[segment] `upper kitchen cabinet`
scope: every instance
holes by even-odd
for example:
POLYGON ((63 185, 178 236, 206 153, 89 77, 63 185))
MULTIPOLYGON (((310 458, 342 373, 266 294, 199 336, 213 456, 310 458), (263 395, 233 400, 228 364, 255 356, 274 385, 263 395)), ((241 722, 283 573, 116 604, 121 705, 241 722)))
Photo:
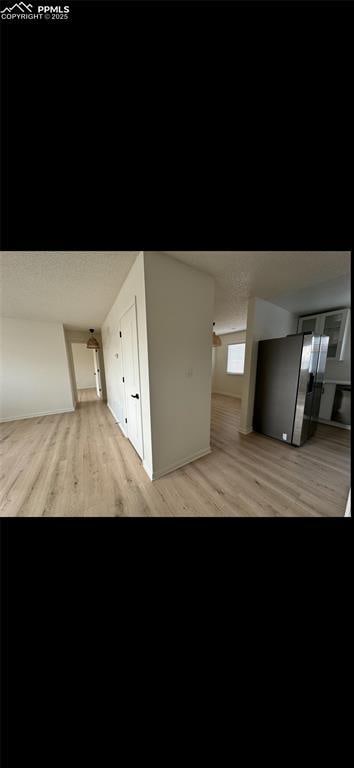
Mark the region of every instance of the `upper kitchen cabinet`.
POLYGON ((324 313, 302 317, 298 318, 298 332, 306 332, 329 336, 329 344, 327 357, 338 361, 343 359, 343 351, 345 339, 349 327, 350 317, 350 310, 346 308, 339 310, 331 311, 324 313))
POLYGON ((312 316, 300 317, 298 321, 298 332, 309 333, 321 333, 318 331, 319 319, 320 316, 316 315, 310 315, 312 316))
POLYGON ((337 312, 331 312, 324 314, 323 329, 322 334, 329 336, 329 341, 327 357, 338 360, 342 360, 343 344, 347 331, 349 320, 349 309, 345 309, 337 312))

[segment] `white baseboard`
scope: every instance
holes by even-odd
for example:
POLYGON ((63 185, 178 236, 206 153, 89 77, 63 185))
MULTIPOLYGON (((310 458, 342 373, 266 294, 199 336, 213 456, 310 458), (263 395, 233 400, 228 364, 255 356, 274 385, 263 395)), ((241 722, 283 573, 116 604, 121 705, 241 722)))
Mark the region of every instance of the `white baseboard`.
POLYGON ((107 406, 111 413, 117 423, 119 423, 118 420, 118 419, 115 413, 110 405, 108 401, 107 402, 107 406))
POLYGON ((243 435, 248 435, 252 433, 253 432, 253 428, 251 427, 252 428, 248 429, 239 428, 238 431, 240 433, 243 435))
POLYGON ((234 394, 227 392, 213 390, 212 393, 213 394, 221 395, 226 396, 232 397, 236 399, 242 399, 242 396, 240 395, 234 394))
POLYGON ((142 464, 143 467, 150 480, 152 480, 154 479, 152 469, 150 466, 143 461, 142 464))
POLYGON ((112 415, 119 427, 125 437, 128 437, 122 424, 119 420, 115 413, 108 402, 106 404, 112 415))
POLYGON ((58 414, 74 412, 76 408, 72 408, 58 409, 59 410, 50 411, 38 412, 26 415, 8 417, 0 419, 0 423, 3 423, 12 421, 36 418, 44 416, 54 415, 58 414))
MULTIPOLYGON (((155 480, 173 471, 202 457, 211 453, 211 449, 209 446, 208 448, 197 453, 191 456, 186 457, 178 462, 174 464, 164 468, 158 472, 154 472, 151 466, 142 459, 142 465, 146 473, 151 481, 155 480)), ((119 422, 115 413, 107 401, 107 406, 120 429, 126 438, 128 437, 124 429, 123 425, 119 422)))
POLYGON ((123 426, 120 422, 117 422, 118 425, 125 438, 129 439, 128 438, 128 436, 123 426))
MULTIPOLYGON (((211 447, 208 448, 188 457, 187 457, 157 472, 152 472, 150 479, 155 480, 169 473, 186 465, 211 453, 211 447)), ((145 472, 146 470, 150 477, 147 467, 144 466, 145 472)))

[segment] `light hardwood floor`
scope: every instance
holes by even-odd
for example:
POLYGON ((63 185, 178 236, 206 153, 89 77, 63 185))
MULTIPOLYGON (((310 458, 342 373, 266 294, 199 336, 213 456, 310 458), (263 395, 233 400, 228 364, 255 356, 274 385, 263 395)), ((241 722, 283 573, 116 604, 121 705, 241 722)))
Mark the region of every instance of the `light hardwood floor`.
POLYGON ((295 448, 255 433, 245 437, 238 433, 240 400, 214 394, 212 404, 211 437, 212 453, 152 483, 147 476, 134 449, 120 431, 106 405, 100 401, 92 390, 80 391, 80 402, 75 412, 0 424, 0 516, 323 516, 344 516, 350 481, 350 432, 338 428, 319 425, 316 435, 301 448, 295 448))

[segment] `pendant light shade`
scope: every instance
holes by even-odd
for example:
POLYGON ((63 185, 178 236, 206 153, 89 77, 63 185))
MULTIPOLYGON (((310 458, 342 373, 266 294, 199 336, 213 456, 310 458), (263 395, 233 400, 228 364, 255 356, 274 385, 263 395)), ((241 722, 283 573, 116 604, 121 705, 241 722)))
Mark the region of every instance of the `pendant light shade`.
POLYGON ((96 350, 100 348, 99 343, 93 336, 94 329, 89 329, 91 334, 87 342, 87 348, 90 349, 96 349, 96 350))
MULTIPOLYGON (((212 346, 213 348, 218 347, 222 345, 222 342, 220 336, 216 335, 214 331, 213 330, 212 339, 212 346)), ((214 327, 215 323, 215 321, 213 324, 214 327)))

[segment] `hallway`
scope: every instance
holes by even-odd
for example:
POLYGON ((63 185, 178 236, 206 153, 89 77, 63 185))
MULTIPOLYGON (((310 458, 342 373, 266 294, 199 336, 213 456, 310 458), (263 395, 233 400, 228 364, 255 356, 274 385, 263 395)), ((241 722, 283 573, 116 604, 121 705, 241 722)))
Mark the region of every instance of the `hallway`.
POLYGON ((134 449, 120 431, 105 403, 97 398, 95 390, 79 390, 79 403, 75 412, 9 422, 0 424, 0 516, 283 516, 343 516, 350 483, 350 433, 342 429, 320 425, 315 436, 299 450, 255 433, 245 437, 237 432, 240 409, 240 399, 213 394, 211 426, 212 453, 153 482, 149 480, 134 449))
POLYGON ((78 400, 81 408, 83 404, 88 403, 97 402, 101 403, 103 401, 97 396, 95 387, 88 389, 77 389, 78 395, 78 400))

